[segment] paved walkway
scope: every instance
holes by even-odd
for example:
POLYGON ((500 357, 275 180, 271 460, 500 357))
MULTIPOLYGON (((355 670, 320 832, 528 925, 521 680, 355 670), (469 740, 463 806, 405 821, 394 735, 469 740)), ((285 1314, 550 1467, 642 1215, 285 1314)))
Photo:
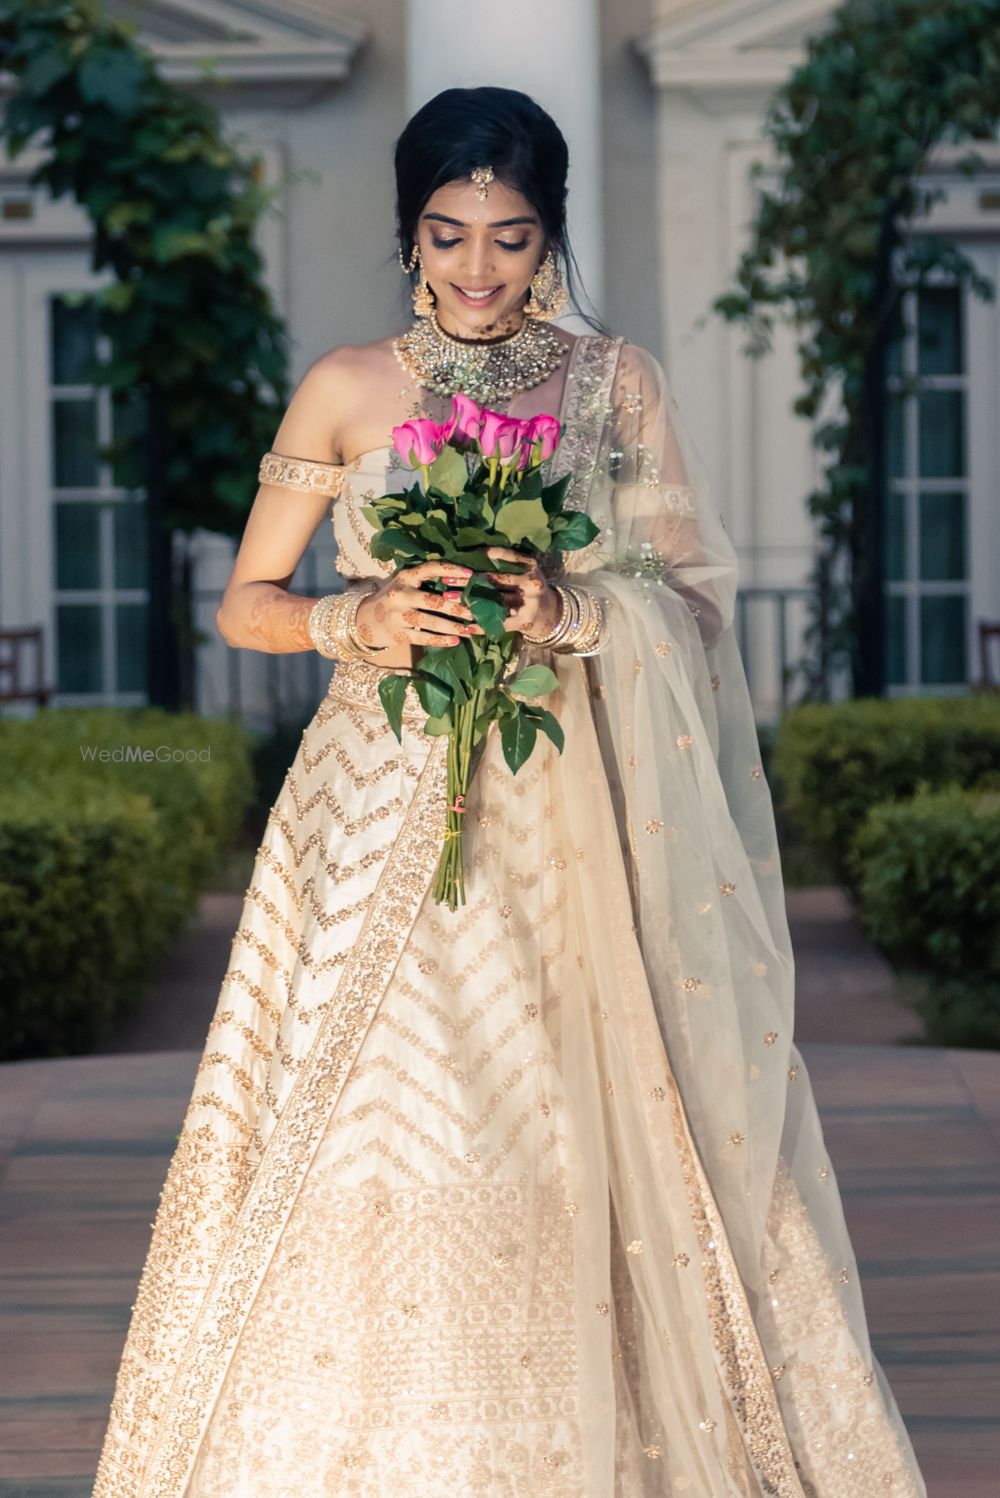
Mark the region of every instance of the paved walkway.
MULTIPOLYGON (((796 1034, 814 1087, 857 1254, 876 1354, 884 1365, 918 1452, 931 1498, 998 1498, 1000 1483, 1000 1054, 922 1047, 917 1022, 899 999, 891 971, 864 942, 837 890, 789 891, 789 909, 797 955, 799 1004, 796 1034)), ((88 1498, 115 1371, 157 1200, 238 922, 241 896, 218 894, 205 899, 200 920, 168 962, 149 1001, 116 1037, 117 1054, 0 1066, 0 1452, 0 1498, 88 1498)))

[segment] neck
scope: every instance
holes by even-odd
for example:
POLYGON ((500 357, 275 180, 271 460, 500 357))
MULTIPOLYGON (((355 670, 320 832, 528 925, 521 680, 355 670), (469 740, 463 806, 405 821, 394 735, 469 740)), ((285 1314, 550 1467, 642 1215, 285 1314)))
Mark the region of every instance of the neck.
POLYGON ((435 314, 438 325, 447 335, 463 342, 485 345, 507 341, 519 332, 524 322, 524 316, 520 310, 512 312, 496 322, 477 328, 455 323, 448 313, 442 316, 440 309, 436 309, 435 314))

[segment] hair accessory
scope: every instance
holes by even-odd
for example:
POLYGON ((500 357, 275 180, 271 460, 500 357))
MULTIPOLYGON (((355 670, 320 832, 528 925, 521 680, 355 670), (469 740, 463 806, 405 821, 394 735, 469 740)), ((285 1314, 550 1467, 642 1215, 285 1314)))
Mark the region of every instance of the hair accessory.
POLYGON ((558 317, 566 310, 569 300, 553 250, 551 249, 538 267, 530 284, 531 294, 524 307, 525 316, 545 321, 558 317))
POLYGON ((472 181, 477 187, 479 200, 485 200, 488 195, 488 184, 494 180, 494 170, 492 165, 473 169, 470 175, 472 181))
POLYGON ((402 250, 401 245, 398 249, 398 259, 404 274, 410 274, 416 269, 419 262, 419 244, 414 240, 411 251, 410 259, 408 265, 403 259, 402 250))

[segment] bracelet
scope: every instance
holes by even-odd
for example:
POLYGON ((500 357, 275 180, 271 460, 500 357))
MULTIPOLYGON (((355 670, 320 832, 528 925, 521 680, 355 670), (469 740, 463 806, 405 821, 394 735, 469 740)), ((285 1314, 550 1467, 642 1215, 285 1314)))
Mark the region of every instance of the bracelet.
POLYGON ((604 598, 577 584, 564 584, 575 600, 577 612, 577 626, 566 634, 559 647, 560 653, 570 653, 583 656, 597 654, 605 645, 607 638, 607 602, 604 598))
POLYGON ((562 639, 570 627, 572 604, 569 594, 560 584, 554 584, 555 590, 560 600, 560 612, 555 624, 548 634, 541 636, 533 636, 523 632, 523 638, 528 642, 536 645, 549 646, 562 639))
POLYGON ((354 631, 355 616, 362 601, 378 588, 378 581, 373 579, 371 585, 358 588, 345 588, 342 592, 323 596, 313 605, 308 618, 308 633, 317 651, 326 658, 337 660, 366 660, 365 650, 386 647, 362 647, 354 631))

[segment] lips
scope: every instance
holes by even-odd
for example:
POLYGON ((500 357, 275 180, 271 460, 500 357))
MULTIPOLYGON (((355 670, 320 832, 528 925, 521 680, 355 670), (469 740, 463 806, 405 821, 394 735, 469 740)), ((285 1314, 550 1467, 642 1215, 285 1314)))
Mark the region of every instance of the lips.
POLYGON ((451 282, 453 288, 460 297, 470 305, 481 305, 489 302, 497 295, 502 288, 502 284, 489 288, 482 288, 477 290, 463 288, 451 282))

